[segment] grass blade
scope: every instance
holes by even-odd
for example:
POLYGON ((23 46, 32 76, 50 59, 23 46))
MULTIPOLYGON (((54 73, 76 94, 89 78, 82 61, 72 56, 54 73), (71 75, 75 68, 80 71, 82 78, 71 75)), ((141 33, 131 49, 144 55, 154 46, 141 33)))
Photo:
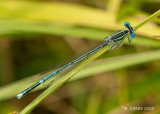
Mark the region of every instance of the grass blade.
POLYGON ((140 23, 134 27, 135 31, 143 25, 145 24, 154 18, 160 15, 160 10, 159 10, 144 20, 140 23))
MULTIPOLYGON (((135 65, 149 62, 154 61, 160 59, 160 50, 156 50, 158 51, 145 52, 137 54, 124 55, 124 56, 117 57, 101 60, 96 61, 92 63, 92 64, 88 66, 84 69, 83 69, 79 72, 73 77, 68 81, 73 81, 81 79, 92 76, 94 74, 102 73, 108 71, 114 70, 131 66, 135 65), (147 57, 150 56, 150 58, 147 57), (118 65, 115 65, 116 64, 118 65)), ((0 101, 2 101, 16 96, 16 94, 20 92, 29 86, 33 84, 40 79, 34 79, 34 76, 32 76, 30 77, 16 82, 7 86, 3 87, 0 88, 0 101), (22 88, 18 90, 15 88, 20 87, 22 88), (9 93, 11 94, 8 94, 9 93)), ((36 91, 43 88, 45 86, 41 86, 41 87, 34 90, 35 91, 36 91)))

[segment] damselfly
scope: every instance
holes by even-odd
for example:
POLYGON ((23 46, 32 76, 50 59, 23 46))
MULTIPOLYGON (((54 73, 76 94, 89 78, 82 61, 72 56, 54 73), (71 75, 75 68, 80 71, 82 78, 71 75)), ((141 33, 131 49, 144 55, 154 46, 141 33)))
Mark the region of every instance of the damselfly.
MULTIPOLYGON (((128 40, 130 44, 131 40, 130 39, 135 37, 135 35, 134 28, 130 26, 130 23, 129 22, 125 22, 124 25, 127 29, 128 30, 120 30, 116 33, 109 36, 111 37, 105 37, 105 42, 92 50, 81 56, 73 61, 69 63, 57 70, 53 72, 52 72, 48 75, 39 81, 28 88, 19 94, 17 96, 18 99, 20 99, 32 90, 38 86, 44 83, 48 80, 49 80, 53 77, 54 77, 60 73, 64 71, 68 68, 75 65, 77 63, 78 63, 86 58, 91 55, 105 47, 111 44, 113 44, 113 46, 108 50, 111 50, 115 48, 118 43, 118 47, 116 48, 120 48, 122 45, 126 36, 128 36, 128 40)), ((55 80, 53 81, 56 81, 56 77, 55 80)))

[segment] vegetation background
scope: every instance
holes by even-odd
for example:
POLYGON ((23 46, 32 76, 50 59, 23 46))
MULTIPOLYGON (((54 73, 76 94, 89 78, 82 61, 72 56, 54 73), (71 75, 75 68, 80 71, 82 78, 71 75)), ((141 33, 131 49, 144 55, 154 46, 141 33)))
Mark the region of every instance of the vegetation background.
MULTIPOLYGON (((129 21, 133 27, 150 15, 160 9, 160 0, 34 0, 36 1, 27 0, 19 1, 1 0, 0 3, 0 86, 0 114, 4 114, 14 112, 19 112, 23 109, 39 95, 44 91, 42 86, 36 90, 36 92, 30 93, 20 100, 17 100, 16 95, 24 89, 42 77, 39 76, 32 76, 40 73, 53 66, 55 66, 68 58, 79 54, 87 49, 91 49, 104 41, 104 37, 108 36, 118 30, 124 29, 124 22, 129 21)), ((130 45, 126 39, 124 44, 120 49, 105 53, 95 61, 79 72, 66 84, 64 85, 40 103, 32 112, 34 114, 103 114, 148 114, 148 113, 155 114, 160 113, 160 69, 160 18, 154 18, 154 19, 136 31, 136 36, 130 45), (129 110, 130 107, 154 107, 154 110, 147 110, 137 111, 129 110), (127 106, 128 110, 124 110, 127 106)))

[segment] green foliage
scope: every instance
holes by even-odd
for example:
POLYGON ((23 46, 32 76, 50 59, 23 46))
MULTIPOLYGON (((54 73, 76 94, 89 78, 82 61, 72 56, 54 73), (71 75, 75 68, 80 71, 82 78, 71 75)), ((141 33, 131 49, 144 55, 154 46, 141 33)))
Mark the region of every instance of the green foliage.
MULTIPOLYGON (((17 53, 14 48, 8 51, 7 45, 11 44, 7 42, 11 40, 14 45, 11 46, 15 47, 16 43, 14 42, 20 42, 22 43, 20 47, 25 53, 25 49, 29 49, 25 56, 23 52, 21 57, 20 62, 27 66, 27 70, 19 63, 18 69, 14 63, 17 75, 20 72, 26 74, 29 69, 33 74, 33 69, 40 69, 40 65, 44 62, 45 64, 57 62, 56 55, 63 56, 63 54, 58 54, 63 50, 67 51, 63 43, 59 43, 64 41, 60 40, 58 36, 64 37, 65 43, 68 42, 69 46, 75 46, 71 43, 67 41, 66 37, 80 38, 78 40, 88 41, 91 40, 103 41, 103 38, 113 33, 113 31, 118 30, 123 28, 123 23, 127 21, 131 23, 134 27, 136 31, 136 38, 132 40, 131 46, 125 47, 125 46, 121 49, 125 55, 103 59, 92 62, 96 58, 104 53, 109 47, 104 48, 83 62, 70 72, 65 75, 64 77, 59 79, 48 88, 23 109, 20 113, 29 113, 45 99, 59 88, 66 82, 73 82, 67 85, 78 82, 81 83, 81 79, 89 77, 111 71, 115 72, 119 69, 116 80, 115 85, 117 84, 119 88, 115 93, 114 87, 107 93, 108 97, 104 97, 106 88, 97 84, 96 88, 93 88, 93 92, 87 91, 84 84, 80 84, 83 92, 77 95, 73 95, 70 99, 75 99, 73 104, 82 103, 77 99, 83 96, 85 97, 85 107, 81 108, 82 104, 76 105, 78 112, 82 112, 87 114, 100 113, 116 113, 121 111, 121 106, 129 104, 136 104, 135 102, 143 101, 152 91, 156 97, 159 97, 155 89, 159 90, 158 83, 159 85, 159 72, 154 72, 155 69, 151 66, 156 66, 157 70, 160 66, 159 65, 150 65, 150 62, 157 61, 152 64, 159 63, 160 56, 159 50, 155 51, 153 49, 159 49, 160 44, 159 39, 159 27, 154 22, 147 24, 146 23, 153 20, 159 24, 160 20, 156 17, 160 14, 160 10, 150 16, 146 13, 142 12, 140 7, 146 2, 137 0, 125 3, 123 6, 123 0, 112 0, 107 2, 106 6, 108 10, 101 10, 92 7, 67 3, 56 2, 22 1, 0 1, 0 8, 1 11, 0 16, 0 43, 1 47, 0 54, 1 59, 0 64, 2 69, 8 70, 8 66, 12 66, 9 62, 9 58, 5 59, 5 57, 10 57, 14 60, 15 56, 8 54, 12 51, 17 53), (27 54, 34 56, 33 55, 38 53, 35 48, 36 43, 40 40, 41 37, 46 44, 45 49, 49 48, 54 55, 55 58, 43 60, 43 53, 42 55, 42 59, 36 54, 36 59, 29 59, 28 61, 34 61, 28 63, 24 62, 27 54), (137 79, 130 83, 129 83, 128 79, 133 79, 137 79), (145 73, 139 72, 145 67, 145 73), (54 40, 51 40, 46 37, 54 37, 54 40), (145 20, 143 22, 139 17, 139 15, 145 20), (128 55, 127 51, 132 51, 128 55), (135 77, 138 73, 139 78, 135 77), (31 42, 32 45, 25 42, 31 42), (148 50, 150 52, 141 52, 148 50), (133 73, 135 75, 130 77, 133 73), (60 44, 62 46, 57 47, 60 44), (127 70, 131 68, 131 71, 127 70), (149 16, 147 19, 146 16, 149 16), (91 93, 91 95, 87 94, 91 93)), ((20 92, 34 83, 41 78, 34 75, 29 77, 4 86, 0 88, 0 100, 2 104, 9 99, 13 98, 20 92)), ((33 91, 35 91, 45 88, 41 86, 33 91)), ((65 52, 66 56, 74 52, 65 52)), ((4 105, 6 110, 9 106, 4 105)), ((71 89, 71 94, 75 91, 71 89)), ((47 57, 50 54, 45 53, 47 57)), ((127 40, 124 44, 128 44, 127 40)), ((0 81, 4 82, 4 78, 0 81)), ((4 77, 3 72, 1 77, 4 77)), ((74 88, 78 91, 77 87, 74 88)), ((9 110, 13 110, 11 107, 9 110)), ((158 98, 156 100, 158 103, 158 98)))

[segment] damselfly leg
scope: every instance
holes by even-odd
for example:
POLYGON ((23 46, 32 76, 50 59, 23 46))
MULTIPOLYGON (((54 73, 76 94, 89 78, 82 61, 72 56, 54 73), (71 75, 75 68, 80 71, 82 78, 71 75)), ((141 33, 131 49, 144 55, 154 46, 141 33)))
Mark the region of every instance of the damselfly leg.
POLYGON ((121 42, 119 44, 117 48, 118 49, 121 47, 124 41, 124 37, 121 42))
POLYGON ((128 42, 131 43, 131 40, 129 36, 128 37, 128 42))
POLYGON ((116 47, 117 43, 113 44, 113 45, 109 50, 109 51, 114 49, 116 47))

